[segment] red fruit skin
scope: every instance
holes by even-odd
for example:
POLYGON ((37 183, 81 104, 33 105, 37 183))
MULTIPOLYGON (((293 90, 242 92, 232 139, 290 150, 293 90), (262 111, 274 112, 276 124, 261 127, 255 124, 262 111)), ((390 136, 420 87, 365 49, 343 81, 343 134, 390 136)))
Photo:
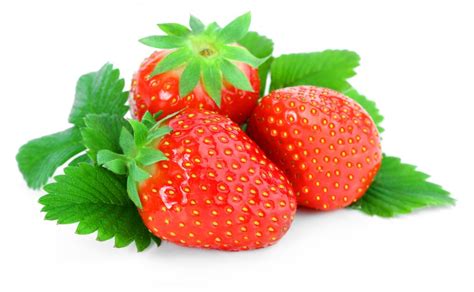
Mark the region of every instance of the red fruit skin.
POLYGON ((169 125, 175 130, 163 137, 157 146, 170 160, 154 164, 154 175, 139 186, 139 193, 143 207, 140 213, 145 224, 152 233, 161 238, 183 246, 238 251, 265 247, 276 243, 286 232, 290 226, 296 209, 296 199, 290 183, 282 171, 266 158, 263 152, 237 125, 227 118, 212 112, 200 110, 186 110, 170 121, 169 125))
POLYGON ((254 91, 254 92, 240 90, 225 82, 221 95, 222 97, 221 108, 219 108, 209 95, 205 91, 203 86, 200 81, 195 89, 188 95, 183 98, 179 97, 179 80, 184 68, 180 68, 149 78, 155 67, 165 56, 171 52, 169 49, 155 52, 141 64, 140 68, 133 78, 129 101, 132 114, 135 118, 141 120, 142 116, 148 111, 153 114, 161 110, 163 111, 163 117, 178 111, 186 107, 190 108, 211 110, 229 117, 236 123, 241 124, 247 120, 257 103, 259 97, 260 81, 257 70, 246 64, 242 63, 236 63, 248 78, 254 91))
POLYGON ((366 111, 351 99, 333 90, 311 86, 300 86, 277 90, 264 97, 261 102, 255 109, 249 121, 247 132, 275 163, 283 169, 292 183, 299 205, 320 210, 331 210, 345 207, 359 199, 367 190, 380 167, 382 155, 378 131, 374 123, 366 111))

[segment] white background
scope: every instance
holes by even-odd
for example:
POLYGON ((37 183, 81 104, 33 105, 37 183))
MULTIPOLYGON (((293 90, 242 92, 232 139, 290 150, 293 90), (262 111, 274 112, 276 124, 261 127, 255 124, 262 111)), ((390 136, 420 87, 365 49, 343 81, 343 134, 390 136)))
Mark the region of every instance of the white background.
POLYGON ((92 291, 103 289, 110 291, 264 291, 280 290, 301 291, 473 291, 473 162, 473 87, 474 83, 473 8, 468 1, 280 1, 178 1, 81 1, 2 1, 0 5, 0 76, 2 108, 1 118, 1 201, 0 280, 0 291, 92 291), (42 193, 28 190, 18 171, 14 157, 19 146, 30 139, 65 129, 77 78, 84 73, 96 70, 108 61, 120 68, 128 84, 134 71, 151 50, 137 42, 138 38, 159 32, 154 25, 159 22, 186 22, 191 12, 206 21, 216 20, 222 24, 249 10, 253 13, 252 28, 273 39, 276 45, 276 54, 324 50, 329 48, 355 50, 361 55, 362 61, 353 82, 360 92, 375 100, 384 116, 383 148, 386 153, 400 157, 432 175, 432 181, 442 184, 457 200, 456 207, 426 210, 395 219, 381 219, 346 210, 329 213, 299 212, 287 236, 277 246, 257 251, 233 253, 182 248, 167 243, 139 254, 132 247, 114 250, 112 242, 98 243, 93 236, 74 235, 75 225, 57 226, 54 222, 44 221, 37 200, 42 193))

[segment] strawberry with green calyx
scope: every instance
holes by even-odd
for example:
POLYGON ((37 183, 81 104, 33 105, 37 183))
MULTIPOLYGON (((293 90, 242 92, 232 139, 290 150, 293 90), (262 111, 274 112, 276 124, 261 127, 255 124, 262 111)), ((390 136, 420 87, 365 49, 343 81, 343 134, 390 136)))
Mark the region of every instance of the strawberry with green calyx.
POLYGON ((272 160, 284 170, 293 184, 299 204, 320 210, 329 210, 346 207, 361 197, 369 187, 380 166, 382 155, 377 127, 364 109, 354 101, 333 90, 311 86, 299 86, 276 90, 264 97, 250 118, 247 132, 266 152, 272 160))
POLYGON ((177 23, 158 24, 159 28, 167 34, 163 36, 151 36, 139 40, 144 44, 161 50, 154 53, 144 61, 133 79, 130 100, 132 114, 139 120, 148 110, 152 114, 162 110, 165 116, 186 107, 193 108, 203 108, 215 111, 227 116, 239 124, 246 120, 255 106, 259 97, 260 83, 257 67, 265 61, 254 56, 245 48, 236 43, 247 34, 250 23, 250 12, 237 18, 222 29, 215 23, 206 26, 198 19, 191 15, 189 28, 177 23))
POLYGON ((142 124, 135 120, 130 120, 129 122, 133 130, 134 135, 128 131, 125 127, 121 130, 119 144, 124 154, 115 153, 109 150, 102 150, 98 152, 97 157, 98 164, 103 166, 113 172, 120 175, 128 174, 127 185, 127 191, 131 200, 134 202, 137 207, 142 208, 137 188, 137 184, 151 177, 146 168, 162 160, 166 160, 166 156, 155 147, 158 139, 171 132, 171 128, 162 124, 168 119, 164 119, 157 123, 154 120, 162 114, 159 113, 153 116, 148 112, 144 115, 142 124))
POLYGON ((99 164, 118 174, 128 174, 128 193, 139 208, 140 215, 148 229, 156 236, 184 246, 209 248, 227 250, 243 250, 259 248, 274 244, 284 235, 290 226, 296 209, 296 201, 291 185, 281 170, 270 161, 252 140, 234 123, 230 119, 206 110, 186 109, 169 120, 167 127, 160 121, 156 126, 150 114, 145 114, 142 122, 130 121, 134 131, 134 135, 124 130, 120 139, 124 154, 117 154, 104 149, 98 153, 99 164))

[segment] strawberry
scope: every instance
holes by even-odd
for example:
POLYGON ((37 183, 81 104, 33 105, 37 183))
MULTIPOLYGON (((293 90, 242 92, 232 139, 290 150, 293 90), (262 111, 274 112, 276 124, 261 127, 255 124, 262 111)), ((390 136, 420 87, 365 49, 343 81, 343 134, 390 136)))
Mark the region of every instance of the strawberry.
POLYGON ((311 86, 300 86, 276 90, 265 97, 255 109, 250 118, 247 132, 276 164, 283 169, 292 183, 299 205, 321 210, 331 210, 347 206, 363 196, 371 183, 380 166, 382 157, 378 131, 374 123, 366 111, 354 101, 333 90, 311 86))
MULTIPOLYGON (((129 151, 130 155, 119 155, 106 150, 99 152, 98 159, 100 164, 119 173, 127 165, 129 174, 129 194, 139 207, 140 214, 145 224, 154 235, 177 244, 192 247, 198 247, 227 250, 243 250, 259 248, 274 244, 284 235, 290 226, 296 209, 296 200, 290 183, 281 170, 271 162, 253 141, 233 122, 228 118, 206 110, 187 109, 170 120, 168 125, 173 131, 169 133, 164 126, 152 126, 149 130, 141 128, 152 119, 150 114, 145 115, 143 123, 132 121, 135 137, 151 137, 147 143, 139 143, 134 151, 129 151), (155 151, 156 159, 142 159, 150 155, 150 151, 155 151), (116 163, 121 160, 125 162, 119 168, 116 163)), ((125 145, 138 142, 133 140, 129 143, 121 142, 125 145)))
POLYGON ((257 67, 264 61, 255 57, 245 48, 236 44, 239 39, 246 35, 250 22, 250 14, 245 14, 221 29, 215 22, 206 27, 196 17, 191 17, 190 23, 191 29, 179 24, 160 24, 159 28, 170 35, 164 36, 153 36, 141 39, 141 42, 152 47, 164 49, 155 52, 141 64, 140 68, 133 78, 129 101, 134 118, 141 119, 146 112, 154 114, 160 111, 166 116, 186 107, 193 108, 202 108, 218 112, 229 117, 238 124, 243 123, 247 120, 259 97, 260 83, 257 67))

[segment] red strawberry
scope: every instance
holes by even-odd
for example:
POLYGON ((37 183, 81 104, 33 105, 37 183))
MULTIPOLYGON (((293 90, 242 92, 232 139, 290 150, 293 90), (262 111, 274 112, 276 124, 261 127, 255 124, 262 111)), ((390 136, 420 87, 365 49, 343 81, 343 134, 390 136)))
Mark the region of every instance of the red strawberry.
POLYGON ((363 195, 371 183, 380 166, 382 156, 378 132, 374 123, 366 111, 354 101, 335 91, 311 86, 300 86, 277 90, 264 97, 259 105, 254 111, 250 119, 247 132, 277 165, 283 169, 292 183, 297 197, 298 204, 320 210, 330 210, 344 207, 355 201, 363 195))
POLYGON ((235 44, 247 33, 250 22, 250 15, 246 14, 238 18, 222 29, 213 23, 206 27, 198 20, 192 17, 190 21, 191 30, 184 26, 177 24, 160 24, 160 28, 170 35, 164 36, 153 36, 142 39, 141 42, 152 47, 165 49, 154 53, 142 63, 140 68, 133 78, 130 99, 131 110, 135 118, 140 119, 148 111, 153 114, 162 111, 166 116, 186 107, 193 108, 202 108, 215 111, 227 116, 239 124, 247 120, 259 97, 260 82, 256 68, 263 61, 250 54, 248 50, 235 44))
MULTIPOLYGON (((227 250, 243 250, 259 248, 274 244, 284 235, 290 226, 296 209, 296 199, 289 182, 281 170, 270 161, 252 140, 231 120, 218 114, 207 111, 188 109, 170 120, 169 125, 173 131, 147 143, 168 160, 157 159, 151 165, 140 164, 140 158, 149 146, 138 147, 134 159, 138 168, 148 170, 151 174, 146 175, 138 185, 137 189, 142 207, 139 211, 146 225, 152 233, 161 238, 184 246, 209 248, 227 250)), ((117 160, 116 154, 99 153, 99 162, 110 169, 114 169, 113 161, 117 160)), ((136 123, 132 123, 136 137, 141 135, 136 123)), ((139 174, 133 175, 134 170, 129 166, 130 176, 137 178, 139 174)), ((132 186, 130 194, 133 198, 135 182, 131 182, 132 186)))

